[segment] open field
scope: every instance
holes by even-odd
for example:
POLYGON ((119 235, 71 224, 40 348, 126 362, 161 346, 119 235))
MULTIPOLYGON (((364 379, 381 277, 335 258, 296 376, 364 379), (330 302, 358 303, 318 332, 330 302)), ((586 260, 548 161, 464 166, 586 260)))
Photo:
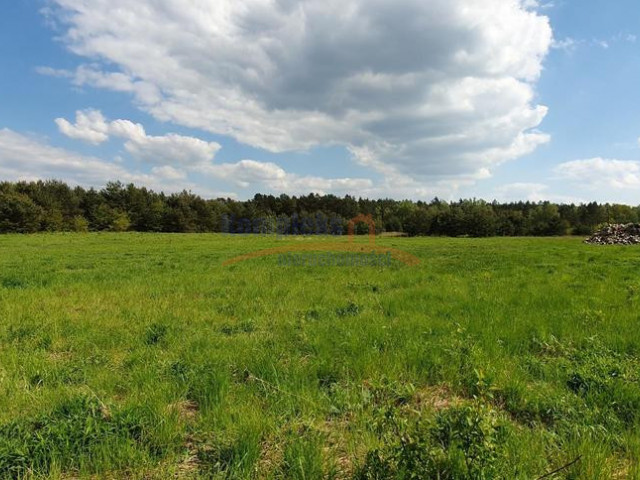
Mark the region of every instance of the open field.
POLYGON ((585 479, 640 478, 640 249, 587 246, 578 239, 486 239, 380 238, 376 244, 401 249, 420 258, 420 266, 314 267, 279 266, 276 257, 258 258, 223 267, 222 262, 251 251, 318 240, 233 237, 221 235, 63 234, 0 237, 0 478, 288 478, 295 479, 478 478, 533 479, 580 459, 549 478, 585 479))

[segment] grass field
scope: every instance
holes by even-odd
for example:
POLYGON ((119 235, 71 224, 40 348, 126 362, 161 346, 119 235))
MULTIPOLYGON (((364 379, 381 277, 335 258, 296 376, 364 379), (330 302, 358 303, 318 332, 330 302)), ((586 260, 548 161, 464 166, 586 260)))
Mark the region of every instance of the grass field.
POLYGON ((491 239, 381 238, 377 244, 404 250, 420 258, 419 267, 398 263, 385 267, 282 267, 273 256, 222 267, 222 262, 253 250, 318 240, 235 237, 220 235, 62 234, 0 237, 0 478, 258 478, 309 479, 476 478, 535 479, 578 460, 548 478, 587 479, 640 478, 640 249, 587 246, 578 239, 491 239))

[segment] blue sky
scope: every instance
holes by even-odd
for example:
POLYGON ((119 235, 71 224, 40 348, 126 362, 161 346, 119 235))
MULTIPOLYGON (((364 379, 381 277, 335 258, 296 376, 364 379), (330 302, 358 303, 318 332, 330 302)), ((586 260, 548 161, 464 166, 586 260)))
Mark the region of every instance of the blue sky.
POLYGON ((73 184, 101 187, 108 180, 130 181, 166 191, 188 189, 206 196, 250 197, 255 193, 329 193, 417 199, 474 197, 499 200, 606 201, 640 204, 640 4, 630 0, 533 2, 529 0, 487 0, 480 9, 475 0, 406 0, 292 1, 262 0, 199 2, 171 0, 130 2, 123 0, 25 0, 3 4, 0 25, 0 179, 59 178, 73 184))

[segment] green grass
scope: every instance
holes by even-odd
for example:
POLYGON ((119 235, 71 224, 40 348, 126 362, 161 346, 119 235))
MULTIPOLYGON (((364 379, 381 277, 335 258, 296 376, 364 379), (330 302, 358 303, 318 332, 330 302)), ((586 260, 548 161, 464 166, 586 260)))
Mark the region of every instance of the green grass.
POLYGON ((579 461, 549 478, 583 479, 640 478, 640 250, 632 247, 595 247, 582 244, 580 239, 436 239, 380 238, 378 244, 407 251, 422 260, 416 268, 397 263, 389 267, 280 267, 275 257, 259 258, 224 267, 222 263, 240 254, 290 243, 294 246, 318 239, 249 238, 219 235, 61 234, 0 237, 0 478, 218 478, 319 479, 474 478, 535 479, 580 457, 579 461))

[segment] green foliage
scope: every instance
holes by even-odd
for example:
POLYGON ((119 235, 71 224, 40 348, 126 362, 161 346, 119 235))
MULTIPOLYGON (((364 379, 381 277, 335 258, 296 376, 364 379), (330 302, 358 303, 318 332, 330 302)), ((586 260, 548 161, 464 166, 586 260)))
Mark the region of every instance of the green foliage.
POLYGON ((640 365, 640 361, 635 357, 609 349, 594 337, 585 340, 583 345, 579 349, 572 346, 566 347, 561 358, 563 366, 566 370, 566 386, 572 392, 585 399, 587 405, 594 408, 600 408, 605 412, 609 412, 630 427, 640 424, 640 365))
MULTIPOLYGON (((210 232, 273 234, 279 228, 291 234, 345 233, 348 221, 359 215, 370 215, 374 219, 376 232, 404 232, 412 236, 424 235, 462 237, 587 235, 602 223, 635 223, 640 221, 640 208, 625 205, 605 204, 558 205, 547 202, 488 203, 477 199, 446 202, 435 199, 429 203, 383 199, 375 200, 312 194, 296 197, 255 194, 253 199, 242 202, 226 199, 204 199, 187 191, 167 195, 120 182, 110 182, 100 191, 78 187, 73 189, 59 181, 0 183, 0 233, 30 233, 38 231, 84 231, 84 225, 79 219, 86 219, 89 231, 118 231, 203 233, 210 232)), ((356 225, 356 234, 365 236, 369 231, 369 226, 361 222, 356 225)))
POLYGON ((41 208, 34 203, 28 196, 23 194, 10 192, 6 193, 0 191, 0 233, 30 233, 37 232, 40 228, 40 223, 43 212, 41 208))
POLYGON ((383 432, 381 442, 384 446, 368 453, 365 461, 356 478, 360 480, 397 480, 430 478, 449 479, 492 479, 497 477, 499 461, 505 442, 505 431, 500 424, 494 411, 479 403, 446 409, 438 413, 434 420, 426 422, 419 420, 415 421, 399 418, 392 412, 388 412, 384 422, 389 425, 383 432))
POLYGON ((111 223, 110 229, 115 232, 123 232, 128 231, 131 225, 131 222, 127 214, 122 212, 115 215, 115 217, 111 223))
POLYGON ((71 227, 72 231, 77 232, 88 232, 89 230, 89 223, 84 217, 80 216, 75 216, 74 218, 73 216, 71 227))
POLYGON ((159 449, 154 449, 153 432, 155 419, 151 413, 143 410, 125 410, 113 412, 98 401, 84 397, 75 397, 63 403, 48 414, 32 419, 19 419, 0 426, 0 475, 4 478, 22 478, 29 472, 45 476, 54 466, 66 470, 86 469, 93 470, 106 460, 124 466, 135 459, 135 450, 142 454, 154 456, 163 454, 163 450, 175 446, 165 445, 158 445, 159 449))
POLYGON ((340 317, 357 316, 360 312, 360 307, 353 302, 349 302, 347 305, 336 309, 336 315, 340 317))

